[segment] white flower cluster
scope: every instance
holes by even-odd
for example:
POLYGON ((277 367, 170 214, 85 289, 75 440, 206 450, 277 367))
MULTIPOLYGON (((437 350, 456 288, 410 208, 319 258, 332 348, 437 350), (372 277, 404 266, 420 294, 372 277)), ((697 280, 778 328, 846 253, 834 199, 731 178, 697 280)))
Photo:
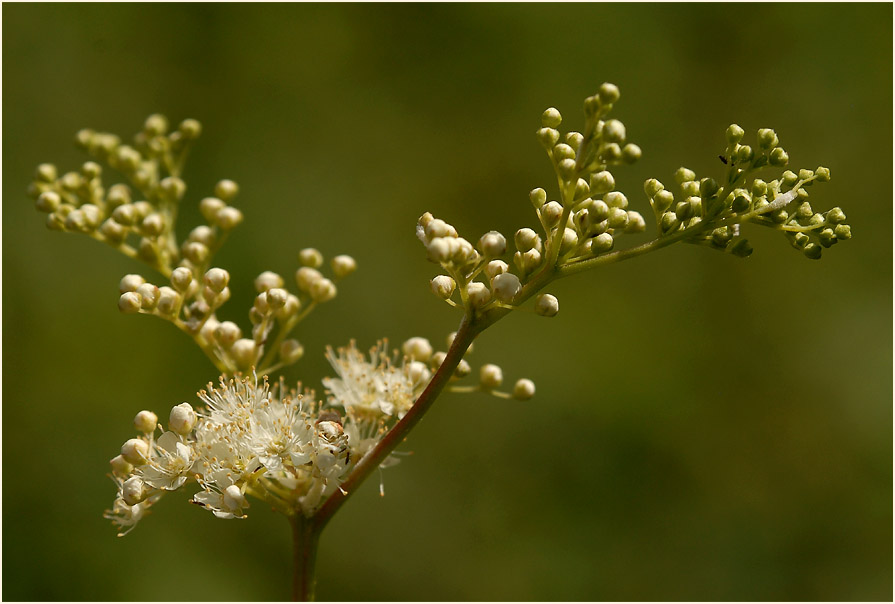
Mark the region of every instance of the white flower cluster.
MULTIPOLYGON (((174 491, 193 481, 202 488, 191 500, 222 518, 244 518, 248 495, 265 501, 283 513, 312 515, 330 493, 338 489, 352 467, 413 404, 432 376, 425 362, 413 359, 432 356, 432 347, 423 338, 411 338, 404 347, 409 353, 399 359, 397 351, 389 356, 386 343, 380 343, 371 351, 369 361, 352 345, 337 352, 329 350, 328 356, 339 377, 323 379, 329 394, 326 404, 317 402, 313 391, 287 391, 282 382, 271 388, 266 379, 253 378, 221 379, 219 386, 198 392, 204 406, 197 410, 186 401, 172 408, 165 431, 159 424, 157 415, 143 410, 134 418, 134 427, 141 435, 125 442, 119 455, 111 460, 112 475, 119 493, 105 516, 121 529, 120 535, 127 534, 166 491, 174 491)), ((398 461, 392 456, 382 465, 390 465, 398 461)))

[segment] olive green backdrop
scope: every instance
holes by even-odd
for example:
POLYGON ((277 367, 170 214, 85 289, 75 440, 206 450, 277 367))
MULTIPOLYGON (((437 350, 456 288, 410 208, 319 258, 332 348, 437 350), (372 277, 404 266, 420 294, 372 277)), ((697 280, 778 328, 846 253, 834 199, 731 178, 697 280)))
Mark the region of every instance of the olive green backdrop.
POLYGON ((183 228, 199 222, 194 205, 222 177, 237 179, 245 221, 217 258, 232 274, 233 297, 222 314, 246 325, 253 277, 265 269, 291 274, 302 246, 355 255, 361 270, 298 331, 308 355, 286 377, 316 383, 327 374, 323 346, 424 335, 440 343, 460 317, 429 294, 427 280, 436 273, 414 235, 415 219, 426 210, 453 223, 470 240, 495 227, 507 234, 534 221, 526 192, 555 181, 534 135, 543 108, 557 106, 569 127, 580 127, 582 100, 606 80, 623 92, 615 113, 645 153, 639 164, 617 170, 619 186, 648 217, 642 182, 650 176, 668 182, 679 165, 720 176, 724 129, 734 120, 748 130, 775 127, 795 167, 830 166, 834 180, 811 191, 818 207, 844 206, 856 237, 811 262, 792 250, 780 234, 753 230, 754 256, 747 260, 684 245, 554 284, 563 309, 555 320, 518 312, 482 336, 470 360, 499 363, 508 379, 531 377, 539 395, 525 403, 471 395, 444 396, 403 447, 415 453, 384 473, 386 497, 373 479, 359 491, 325 531, 319 562, 319 597, 340 600, 890 600, 892 596, 892 5, 840 5, 103 5, 3 5, 3 598, 7 600, 267 600, 288 598, 290 546, 287 521, 256 503, 246 521, 223 521, 187 503, 188 493, 170 494, 134 532, 121 540, 101 514, 115 495, 106 464, 132 432, 130 419, 143 407, 166 412, 215 377, 211 365, 181 333, 153 317, 121 316, 116 309, 118 279, 140 267, 85 237, 48 232, 24 192, 35 165, 46 160, 71 170, 87 159, 71 145, 75 131, 88 126, 130 136, 150 112, 201 119, 205 129, 185 173, 189 188, 183 228))

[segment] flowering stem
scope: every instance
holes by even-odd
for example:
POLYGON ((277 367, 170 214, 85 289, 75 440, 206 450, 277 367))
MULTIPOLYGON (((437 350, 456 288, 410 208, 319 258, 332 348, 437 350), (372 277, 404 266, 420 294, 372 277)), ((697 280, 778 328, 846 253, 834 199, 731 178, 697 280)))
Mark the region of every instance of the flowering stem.
POLYGON ((426 388, 406 415, 384 436, 382 440, 359 461, 339 490, 335 491, 315 514, 312 520, 320 531, 333 515, 354 492, 359 485, 372 473, 405 438, 410 430, 416 425, 448 383, 464 354, 477 335, 482 331, 483 325, 478 321, 465 314, 445 358, 426 388))
POLYGON ((316 558, 321 526, 304 517, 302 513, 298 512, 289 517, 292 527, 293 549, 293 588, 292 597, 293 601, 313 601, 315 597, 316 578, 315 573, 316 558))

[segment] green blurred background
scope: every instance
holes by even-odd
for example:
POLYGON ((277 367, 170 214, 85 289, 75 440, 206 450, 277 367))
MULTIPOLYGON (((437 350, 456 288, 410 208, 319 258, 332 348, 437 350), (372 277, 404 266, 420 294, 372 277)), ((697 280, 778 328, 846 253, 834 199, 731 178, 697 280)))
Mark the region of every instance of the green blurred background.
MULTIPOLYGON (((687 245, 554 284, 564 311, 553 321, 520 312, 492 328, 476 345, 471 361, 500 363, 508 379, 534 378, 539 396, 525 404, 475 395, 443 397, 404 446, 415 454, 385 473, 386 498, 372 479, 329 525, 319 559, 319 598, 341 600, 891 600, 892 596, 892 5, 869 5, 140 5, 5 4, 3 8, 3 599, 10 600, 264 600, 288 598, 290 545, 287 522, 257 503, 246 521, 222 521, 170 494, 130 536, 119 540, 101 514, 115 495, 106 464, 131 432, 131 417, 145 407, 164 415, 215 375, 206 358, 175 329, 153 318, 122 316, 116 310, 118 278, 142 268, 85 237, 50 233, 24 193, 35 165, 46 160, 72 170, 86 159, 70 142, 84 126, 131 135, 151 112, 201 119, 205 130, 185 172, 191 203, 207 195, 218 178, 235 178, 246 219, 217 258, 235 276, 224 316, 246 325, 253 277, 265 269, 291 275, 303 246, 356 256, 361 270, 299 332, 308 356, 285 375, 314 383, 327 374, 323 346, 424 335, 439 343, 460 317, 429 294, 427 280, 436 273, 412 232, 417 216, 428 209, 472 240, 492 228, 509 233, 534 221, 526 192, 554 181, 534 135, 542 109, 556 105, 570 128, 581 127, 581 102, 605 80, 619 84, 623 96, 614 113, 645 152, 640 164, 616 171, 620 187, 647 216, 642 181, 654 176, 668 183, 679 165, 718 176, 725 126, 775 127, 796 168, 828 165, 834 180, 813 190, 817 206, 844 206, 856 237, 811 263, 775 233, 752 230, 755 255, 746 261, 687 245)), ((180 226, 199 223, 192 205, 180 226)))

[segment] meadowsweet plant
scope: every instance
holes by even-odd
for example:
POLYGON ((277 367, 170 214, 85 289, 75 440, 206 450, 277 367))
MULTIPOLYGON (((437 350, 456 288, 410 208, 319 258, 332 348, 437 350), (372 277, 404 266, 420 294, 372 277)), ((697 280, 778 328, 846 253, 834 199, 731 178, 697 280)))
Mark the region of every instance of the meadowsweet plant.
POLYGON ((129 145, 113 134, 81 130, 76 142, 94 158, 77 170, 60 175, 52 164, 40 164, 29 190, 50 229, 85 234, 149 266, 158 276, 156 284, 135 273, 120 278, 118 307, 123 313, 152 315, 169 322, 192 338, 212 362, 221 377, 198 392, 198 400, 176 404, 162 420, 154 411, 142 410, 133 418, 133 432, 110 462, 117 493, 106 515, 124 536, 168 492, 191 488, 188 500, 222 519, 245 518, 253 500, 262 502, 290 519, 294 543, 293 595, 297 599, 314 598, 314 560, 319 536, 331 517, 374 470, 398 463, 395 450, 442 392, 482 392, 523 401, 535 396, 535 384, 525 378, 506 383, 501 367, 488 363, 474 370, 464 357, 481 331, 525 305, 544 318, 559 313, 559 299, 544 290, 556 279, 654 251, 675 243, 690 243, 745 259, 753 252, 745 233, 752 225, 777 230, 806 258, 818 260, 824 250, 852 236, 840 207, 818 213, 808 200, 811 186, 830 180, 829 168, 789 170, 789 159, 774 130, 761 128, 753 140, 735 123, 726 130, 719 174, 701 177, 683 166, 674 172, 672 186, 650 177, 644 184, 646 219, 617 188, 613 172, 640 159, 641 148, 628 140, 625 124, 609 116, 620 95, 617 87, 607 82, 585 100, 582 130, 560 132, 563 118, 555 107, 543 111, 536 137, 552 165, 557 181, 529 193, 535 219, 508 238, 495 230, 466 240, 451 224, 426 212, 417 220, 416 235, 440 273, 428 284, 435 296, 461 313, 459 327, 438 351, 425 337, 413 337, 393 351, 385 339, 364 353, 355 343, 325 352, 335 376, 322 378, 322 394, 300 383, 292 387, 273 374, 303 357, 304 348, 291 334, 316 306, 335 299, 338 283, 357 269, 355 259, 341 254, 328 262, 316 248, 299 249, 293 289, 281 275, 266 271, 250 282, 232 280, 232 287, 254 287, 257 294, 248 313, 250 328, 217 319, 217 311, 230 298, 231 274, 212 263, 216 253, 244 216, 233 204, 240 187, 225 179, 197 203, 204 221, 180 241, 176 231, 179 206, 189 198, 182 174, 186 156, 202 132, 199 122, 188 118, 172 130, 164 116, 151 115, 129 145), (117 173, 109 187, 103 164, 117 173))

